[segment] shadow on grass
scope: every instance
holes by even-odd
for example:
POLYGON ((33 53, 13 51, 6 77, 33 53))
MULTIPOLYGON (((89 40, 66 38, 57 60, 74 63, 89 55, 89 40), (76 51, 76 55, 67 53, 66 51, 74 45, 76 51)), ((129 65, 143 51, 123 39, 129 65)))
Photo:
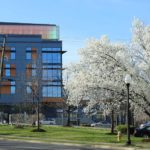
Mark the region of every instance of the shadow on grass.
POLYGON ((39 129, 34 129, 30 132, 46 132, 46 130, 42 129, 37 130, 39 129))
POLYGON ((117 133, 104 133, 107 135, 117 135, 117 133))
POLYGON ((2 135, 13 135, 15 133, 0 133, 0 137, 2 135))
POLYGON ((68 125, 64 125, 61 127, 72 127, 74 126, 68 125))

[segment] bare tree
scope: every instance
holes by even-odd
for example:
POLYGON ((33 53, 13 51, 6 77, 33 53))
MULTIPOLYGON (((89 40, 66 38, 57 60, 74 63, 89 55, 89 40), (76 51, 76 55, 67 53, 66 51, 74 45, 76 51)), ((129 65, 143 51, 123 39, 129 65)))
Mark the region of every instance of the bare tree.
POLYGON ((33 61, 32 64, 29 65, 27 69, 27 74, 32 76, 30 76, 28 77, 26 82, 27 90, 28 99, 31 103, 32 101, 33 107, 35 103, 36 108, 37 118, 37 131, 40 131, 40 110, 41 96, 42 80, 42 67, 41 62, 37 61, 33 61))

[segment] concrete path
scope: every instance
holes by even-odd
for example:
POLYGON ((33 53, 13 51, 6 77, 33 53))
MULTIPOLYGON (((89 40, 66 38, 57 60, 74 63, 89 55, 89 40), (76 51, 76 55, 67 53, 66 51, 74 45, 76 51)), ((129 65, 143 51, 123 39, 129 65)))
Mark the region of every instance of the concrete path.
MULTIPOLYGON (((38 143, 18 141, 6 140, 0 140, 0 150, 116 150, 116 148, 106 147, 108 146, 104 147, 94 147, 88 146, 90 147, 86 146, 80 146, 74 145, 76 146, 71 145, 67 144, 69 145, 63 144, 48 144, 38 143)), ((119 147, 119 150, 126 150, 124 149, 120 149, 119 147)))

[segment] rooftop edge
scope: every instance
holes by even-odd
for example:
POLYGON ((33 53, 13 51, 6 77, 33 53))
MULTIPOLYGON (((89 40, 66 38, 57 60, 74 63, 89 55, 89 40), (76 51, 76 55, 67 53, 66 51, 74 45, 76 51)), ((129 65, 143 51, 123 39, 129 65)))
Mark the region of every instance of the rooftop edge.
POLYGON ((33 25, 46 26, 58 26, 55 24, 48 24, 34 23, 28 23, 14 22, 0 22, 0 25, 33 25))

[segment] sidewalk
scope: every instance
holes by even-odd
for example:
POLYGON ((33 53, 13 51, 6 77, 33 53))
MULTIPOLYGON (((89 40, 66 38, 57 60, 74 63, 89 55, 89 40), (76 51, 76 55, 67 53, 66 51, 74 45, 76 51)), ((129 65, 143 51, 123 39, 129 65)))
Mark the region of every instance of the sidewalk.
POLYGON ((98 148, 96 149, 100 148, 104 149, 119 150, 150 150, 150 142, 148 145, 146 142, 146 144, 134 146, 135 145, 129 146, 124 145, 126 144, 122 145, 124 144, 107 143, 91 144, 83 144, 71 143, 65 140, 63 141, 51 141, 48 139, 40 140, 39 138, 25 137, 27 138, 23 137, 11 136, 3 135, 3 137, 0 137, 0 140, 4 140, 17 141, 23 142, 36 143, 41 143, 57 145, 72 146, 87 148, 98 148))

